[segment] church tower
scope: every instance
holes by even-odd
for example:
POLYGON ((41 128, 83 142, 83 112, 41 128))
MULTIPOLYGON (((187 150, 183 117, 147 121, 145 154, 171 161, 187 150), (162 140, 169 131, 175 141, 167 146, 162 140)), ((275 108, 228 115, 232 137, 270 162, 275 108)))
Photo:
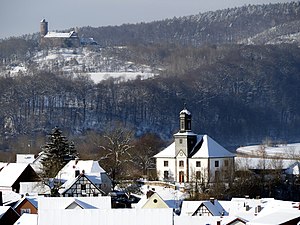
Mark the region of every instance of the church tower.
POLYGON ((176 154, 183 152, 188 158, 188 156, 194 147, 197 141, 197 135, 192 132, 191 128, 192 116, 190 112, 184 106, 184 108, 179 114, 180 128, 178 133, 174 134, 176 154))
POLYGON ((48 23, 44 18, 40 23, 40 33, 41 37, 44 37, 48 32, 48 23))

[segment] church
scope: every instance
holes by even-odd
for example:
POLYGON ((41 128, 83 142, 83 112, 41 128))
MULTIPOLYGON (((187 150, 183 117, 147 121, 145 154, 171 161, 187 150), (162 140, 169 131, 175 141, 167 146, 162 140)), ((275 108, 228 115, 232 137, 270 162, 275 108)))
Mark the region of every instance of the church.
POLYGON ((190 112, 185 108, 179 113, 180 130, 174 134, 174 142, 153 157, 156 158, 156 168, 158 179, 164 181, 184 183, 199 181, 206 182, 215 182, 219 180, 226 181, 233 174, 234 168, 234 159, 235 155, 227 150, 206 134, 200 135, 193 133, 191 128, 192 116, 190 112))

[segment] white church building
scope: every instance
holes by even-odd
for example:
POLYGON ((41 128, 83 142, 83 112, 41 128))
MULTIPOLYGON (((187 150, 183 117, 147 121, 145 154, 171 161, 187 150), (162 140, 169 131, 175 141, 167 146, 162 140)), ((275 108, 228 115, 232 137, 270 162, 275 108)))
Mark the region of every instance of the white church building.
POLYGON ((174 142, 166 148, 153 157, 156 158, 156 165, 157 175, 159 180, 183 183, 196 181, 213 182, 219 179, 226 181, 233 173, 234 167, 234 159, 235 155, 227 150, 206 134, 200 135, 193 133, 191 129, 192 115, 185 107, 180 113, 180 129, 178 133, 174 134, 174 142))

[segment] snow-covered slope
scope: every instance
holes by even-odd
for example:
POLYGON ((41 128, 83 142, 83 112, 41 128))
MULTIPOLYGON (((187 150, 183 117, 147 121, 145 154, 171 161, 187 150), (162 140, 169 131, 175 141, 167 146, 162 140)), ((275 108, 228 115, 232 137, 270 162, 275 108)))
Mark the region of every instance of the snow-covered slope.
POLYGON ((14 75, 21 72, 23 73, 30 72, 29 69, 33 67, 37 70, 49 71, 54 73, 73 74, 85 74, 90 76, 96 83, 109 78, 119 79, 125 81, 138 78, 141 79, 146 79, 154 76, 155 75, 150 66, 137 64, 134 62, 123 60, 114 55, 111 51, 100 47, 91 49, 84 47, 79 48, 57 48, 40 50, 36 52, 29 62, 21 62, 19 61, 15 62, 0 72, 1 75, 8 74, 14 75))

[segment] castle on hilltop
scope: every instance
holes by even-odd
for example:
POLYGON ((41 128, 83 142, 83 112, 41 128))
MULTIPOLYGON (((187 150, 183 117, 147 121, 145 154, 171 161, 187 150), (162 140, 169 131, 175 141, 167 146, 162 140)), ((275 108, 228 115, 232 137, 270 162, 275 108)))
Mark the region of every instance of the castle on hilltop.
POLYGON ((67 33, 61 32, 49 32, 48 29, 48 23, 44 18, 40 23, 40 35, 41 39, 40 40, 41 46, 46 47, 77 47, 81 45, 80 40, 76 31, 74 30, 67 33))

